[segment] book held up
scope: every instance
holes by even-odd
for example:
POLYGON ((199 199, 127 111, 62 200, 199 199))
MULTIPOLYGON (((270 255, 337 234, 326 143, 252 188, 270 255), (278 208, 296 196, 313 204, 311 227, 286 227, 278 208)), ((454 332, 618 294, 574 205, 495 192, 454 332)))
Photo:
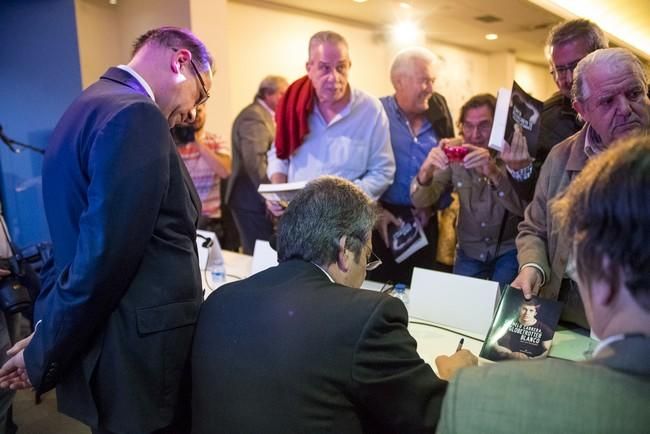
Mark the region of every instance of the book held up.
POLYGON ((407 217, 402 217, 402 226, 390 225, 388 231, 391 252, 392 252, 396 262, 400 263, 428 244, 427 238, 419 221, 415 216, 410 215, 407 217))
POLYGON ((526 139, 529 149, 535 149, 539 136, 541 125, 541 115, 544 103, 534 98, 523 90, 517 83, 513 81, 512 89, 500 88, 497 94, 497 101, 494 116, 493 124, 489 141, 489 147, 498 151, 502 151, 504 140, 511 144, 515 126, 519 124, 526 139))
POLYGON ((562 309, 562 303, 557 301, 535 297, 529 300, 525 299, 522 291, 512 287, 507 286, 499 303, 491 325, 480 353, 480 357, 494 361, 507 360, 524 360, 544 358, 548 355, 562 309))

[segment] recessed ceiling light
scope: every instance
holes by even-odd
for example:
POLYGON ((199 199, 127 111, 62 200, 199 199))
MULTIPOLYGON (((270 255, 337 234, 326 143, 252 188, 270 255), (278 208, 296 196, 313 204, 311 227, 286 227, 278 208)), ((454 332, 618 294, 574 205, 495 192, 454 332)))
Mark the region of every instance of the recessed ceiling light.
POLYGON ((109 4, 114 5, 118 4, 117 3, 117 0, 109 0, 109 4))
POLYGON ((498 39, 498 35, 494 33, 488 33, 490 34, 486 34, 485 37, 486 40, 490 40, 491 41, 496 40, 498 39))
POLYGON ((368 0, 353 0, 354 2, 359 3, 364 3, 368 0))
POLYGON ((406 9, 411 9, 412 5, 406 2, 400 2, 399 4, 401 8, 406 9))
POLYGON ((399 44, 403 45, 407 45, 412 44, 416 42, 420 33, 418 26, 414 23, 409 21, 403 21, 405 22, 400 22, 392 26, 393 39, 399 44))

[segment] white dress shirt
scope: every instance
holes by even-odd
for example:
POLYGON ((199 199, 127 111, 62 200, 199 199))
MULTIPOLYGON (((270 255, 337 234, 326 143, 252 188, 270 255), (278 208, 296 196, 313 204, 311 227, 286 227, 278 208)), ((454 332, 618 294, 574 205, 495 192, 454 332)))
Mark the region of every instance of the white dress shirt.
POLYGON ((326 123, 316 104, 309 118, 309 133, 305 138, 303 144, 286 160, 282 160, 277 157, 275 144, 269 149, 267 173, 269 177, 276 173, 286 174, 289 182, 311 180, 321 175, 336 175, 352 181, 369 195, 373 200, 377 200, 393 181, 395 170, 395 161, 391 145, 388 119, 379 100, 357 89, 351 89, 351 99, 349 104, 328 123, 326 123))

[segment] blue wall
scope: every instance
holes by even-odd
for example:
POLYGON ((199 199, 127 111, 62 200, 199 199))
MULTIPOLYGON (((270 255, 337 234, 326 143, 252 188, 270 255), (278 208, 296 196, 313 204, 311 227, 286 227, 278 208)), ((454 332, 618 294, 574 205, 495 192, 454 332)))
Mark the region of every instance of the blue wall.
MULTIPOLYGON (((0 56, 2 64, 0 68, 0 122, 6 135, 18 141, 45 148, 49 137, 58 120, 66 108, 80 92, 82 87, 74 5, 74 0, 1 0, 0 5, 0 56)), ((43 211, 41 176, 42 156, 28 151, 15 154, 0 142, 0 190, 4 214, 14 241, 19 247, 50 239, 43 211)))

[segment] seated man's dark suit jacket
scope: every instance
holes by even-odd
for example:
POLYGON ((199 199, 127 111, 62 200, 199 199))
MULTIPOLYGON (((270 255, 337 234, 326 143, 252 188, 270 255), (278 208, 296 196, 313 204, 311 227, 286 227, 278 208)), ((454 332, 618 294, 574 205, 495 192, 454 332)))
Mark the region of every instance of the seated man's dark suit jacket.
POLYGON ((135 78, 121 69, 112 68, 72 103, 53 132, 43 165, 44 204, 54 249, 54 261, 47 264, 43 291, 36 302, 35 319, 42 321, 25 353, 27 371, 38 395, 56 386, 59 410, 91 426, 117 432, 146 433, 168 425, 179 402, 179 392, 188 358, 195 323, 202 296, 195 237, 200 202, 171 137, 166 119, 135 78))
POLYGON ((407 331, 407 313, 401 301, 384 294, 334 284, 316 265, 300 260, 290 260, 242 281, 225 285, 211 295, 201 308, 192 351, 192 392, 193 434, 216 433, 409 433, 432 432, 437 422, 446 385, 417 354, 415 341, 407 331))

